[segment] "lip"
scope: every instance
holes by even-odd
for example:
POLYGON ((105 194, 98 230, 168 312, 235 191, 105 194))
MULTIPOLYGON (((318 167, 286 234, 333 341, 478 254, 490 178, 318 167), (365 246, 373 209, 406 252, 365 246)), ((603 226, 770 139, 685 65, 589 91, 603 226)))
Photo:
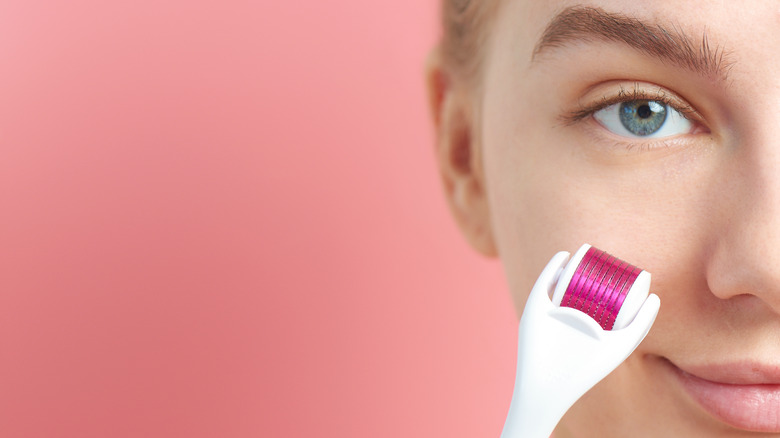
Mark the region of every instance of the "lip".
POLYGON ((684 390, 709 414, 724 423, 736 428, 755 432, 780 433, 780 366, 775 366, 752 362, 732 363, 728 364, 678 367, 669 360, 670 366, 684 390))

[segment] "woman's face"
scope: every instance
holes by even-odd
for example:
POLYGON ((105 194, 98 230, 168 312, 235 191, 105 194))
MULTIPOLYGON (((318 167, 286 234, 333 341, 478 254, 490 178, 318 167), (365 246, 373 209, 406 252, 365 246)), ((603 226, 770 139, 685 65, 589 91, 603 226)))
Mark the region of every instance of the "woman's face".
POLYGON ((780 4, 773 1, 729 2, 691 1, 593 1, 571 10, 574 2, 505 0, 491 27, 483 67, 479 139, 492 237, 507 274, 519 316, 536 277, 554 252, 591 244, 652 273, 652 291, 661 297, 662 306, 654 327, 633 355, 571 408, 558 427, 556 437, 659 436, 755 436, 746 430, 780 433, 780 110, 780 4))

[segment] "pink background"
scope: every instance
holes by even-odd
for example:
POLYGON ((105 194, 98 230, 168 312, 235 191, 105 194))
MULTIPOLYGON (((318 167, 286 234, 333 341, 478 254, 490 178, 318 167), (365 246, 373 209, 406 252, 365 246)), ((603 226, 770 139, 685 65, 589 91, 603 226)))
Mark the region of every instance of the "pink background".
POLYGON ((514 375, 516 320, 498 262, 482 259, 467 246, 449 216, 435 169, 432 132, 423 89, 423 59, 438 35, 438 1, 191 1, 5 0, 0 5, 0 426, 3 437, 454 437, 499 436, 510 398, 514 375))

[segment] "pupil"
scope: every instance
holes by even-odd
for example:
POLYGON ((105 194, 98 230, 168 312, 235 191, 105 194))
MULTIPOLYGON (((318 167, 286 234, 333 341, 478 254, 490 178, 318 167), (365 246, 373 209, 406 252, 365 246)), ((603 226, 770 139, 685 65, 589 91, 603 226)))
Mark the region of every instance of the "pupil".
POLYGON ((640 106, 637 110, 637 115, 642 118, 645 119, 651 116, 653 112, 652 111, 649 106, 650 105, 644 105, 640 106))

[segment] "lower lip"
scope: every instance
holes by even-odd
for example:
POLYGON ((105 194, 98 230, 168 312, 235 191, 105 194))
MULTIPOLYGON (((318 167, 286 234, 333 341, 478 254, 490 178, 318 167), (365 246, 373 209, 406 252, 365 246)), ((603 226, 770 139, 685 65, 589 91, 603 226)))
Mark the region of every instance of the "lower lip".
POLYGON ((774 433, 780 432, 780 384, 754 384, 748 385, 719 383, 703 379, 685 372, 672 365, 676 375, 683 387, 694 400, 710 414, 724 423, 739 429, 759 432, 774 433))

